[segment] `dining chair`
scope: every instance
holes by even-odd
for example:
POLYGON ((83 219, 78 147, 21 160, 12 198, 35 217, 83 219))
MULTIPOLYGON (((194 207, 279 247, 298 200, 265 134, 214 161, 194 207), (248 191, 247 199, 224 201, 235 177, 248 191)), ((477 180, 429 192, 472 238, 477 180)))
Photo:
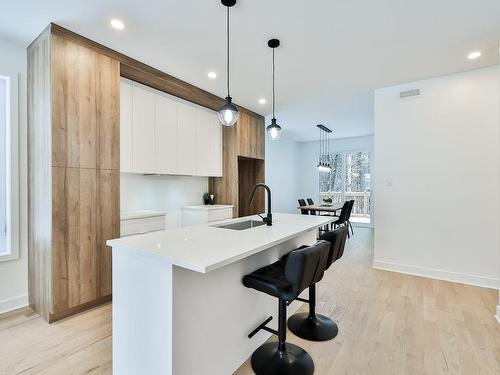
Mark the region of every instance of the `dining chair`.
MULTIPOLYGON (((303 199, 298 199, 299 206, 302 207, 307 205, 305 200, 303 199)), ((301 214, 305 215, 309 215, 308 210, 305 210, 301 209, 301 214)))
POLYGON ((352 213, 355 202, 354 200, 350 200, 350 205, 348 213, 346 222, 348 231, 350 227, 353 236, 354 233, 352 224, 350 220, 351 214, 352 213))
MULTIPOLYGON (((341 211, 338 220, 333 223, 335 228, 342 226, 342 225, 348 228, 348 221, 349 211, 351 207, 351 201, 345 201, 341 209, 341 211)), ((348 230, 348 238, 350 238, 350 235, 348 230)))
MULTIPOLYGON (((312 198, 307 198, 307 204, 310 205, 314 205, 314 200, 313 202, 312 198)), ((317 215, 317 211, 315 210, 310 210, 310 215, 317 215)))

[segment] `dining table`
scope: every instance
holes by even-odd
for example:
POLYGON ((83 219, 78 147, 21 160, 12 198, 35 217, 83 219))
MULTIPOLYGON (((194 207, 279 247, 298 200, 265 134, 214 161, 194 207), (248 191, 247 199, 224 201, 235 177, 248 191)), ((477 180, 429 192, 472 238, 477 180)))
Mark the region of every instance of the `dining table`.
POLYGON ((333 203, 331 204, 317 204, 302 206, 298 206, 297 209, 308 211, 309 214, 311 211, 322 212, 333 213, 333 215, 336 215, 337 211, 341 210, 343 203, 333 203))

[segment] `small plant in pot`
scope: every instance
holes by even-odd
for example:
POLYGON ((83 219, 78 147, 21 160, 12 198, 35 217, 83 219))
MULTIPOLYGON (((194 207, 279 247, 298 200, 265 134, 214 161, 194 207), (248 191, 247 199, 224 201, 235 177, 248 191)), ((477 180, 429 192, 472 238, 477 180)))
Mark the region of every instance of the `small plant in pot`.
POLYGON ((332 198, 324 198, 323 201, 325 204, 332 204, 332 198))
POLYGON ((203 195, 203 200, 205 205, 208 205, 210 202, 210 196, 208 192, 205 192, 203 195))

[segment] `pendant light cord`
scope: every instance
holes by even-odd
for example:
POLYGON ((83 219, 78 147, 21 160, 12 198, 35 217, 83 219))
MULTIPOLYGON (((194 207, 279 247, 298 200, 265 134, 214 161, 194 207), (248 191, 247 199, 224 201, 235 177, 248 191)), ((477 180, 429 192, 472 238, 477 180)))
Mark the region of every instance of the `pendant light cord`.
POLYGON ((227 10, 227 92, 227 96, 230 97, 230 57, 229 59, 230 53, 230 8, 228 5, 227 10))
POLYGON ((273 100, 273 109, 272 107, 273 114, 273 118, 275 118, 275 48, 272 49, 273 57, 273 86, 272 90, 273 100))

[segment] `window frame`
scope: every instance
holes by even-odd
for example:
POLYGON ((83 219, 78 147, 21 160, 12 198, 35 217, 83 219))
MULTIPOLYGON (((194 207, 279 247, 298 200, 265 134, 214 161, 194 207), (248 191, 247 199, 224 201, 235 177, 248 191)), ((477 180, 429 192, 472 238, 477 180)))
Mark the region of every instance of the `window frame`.
MULTIPOLYGON (((369 155, 370 175, 370 191, 371 195, 370 216, 370 221, 368 224, 360 223, 356 223, 356 226, 367 227, 373 227, 374 221, 374 188, 373 157, 373 148, 357 148, 349 149, 351 148, 338 151, 333 150, 331 153, 332 155, 337 154, 341 155, 342 173, 342 201, 345 201, 346 197, 346 155, 350 153, 359 153, 357 152, 366 153, 369 155)), ((321 190, 320 183, 318 183, 318 194, 319 200, 321 203, 321 190)))
POLYGON ((6 92, 7 103, 6 138, 6 151, 7 161, 6 170, 7 176, 6 180, 8 181, 6 188, 7 200, 6 198, 7 245, 9 252, 4 254, 0 254, 0 262, 4 262, 19 259, 19 160, 19 118, 18 103, 19 99, 18 95, 19 87, 18 73, 1 70, 0 73, 0 79, 5 80, 7 89, 6 92))

